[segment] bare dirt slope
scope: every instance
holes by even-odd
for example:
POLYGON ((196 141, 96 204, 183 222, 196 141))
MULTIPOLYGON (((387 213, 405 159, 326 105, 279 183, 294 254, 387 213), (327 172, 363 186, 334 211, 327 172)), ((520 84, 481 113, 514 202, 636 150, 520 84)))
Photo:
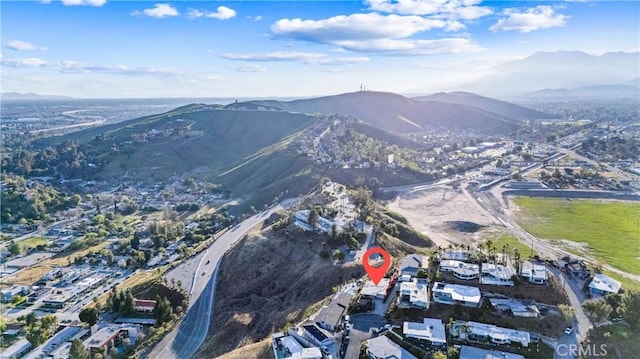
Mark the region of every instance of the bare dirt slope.
POLYGON ((332 288, 351 278, 358 278, 364 274, 362 267, 353 265, 345 266, 333 264, 331 260, 321 258, 318 254, 322 249, 323 237, 311 236, 296 231, 289 234, 287 238, 283 235, 267 229, 259 232, 255 231, 244 238, 225 256, 221 264, 215 296, 214 314, 209 335, 205 343, 196 354, 195 358, 210 358, 219 356, 240 347, 260 341, 274 332, 284 327, 287 322, 295 323, 312 313, 304 313, 311 307, 332 293, 332 288))
POLYGON ((388 205, 388 208, 405 216, 410 224, 420 232, 427 235, 436 245, 446 246, 450 243, 467 243, 480 238, 477 232, 465 232, 457 230, 447 223, 459 221, 470 222, 482 226, 491 226, 494 222, 467 194, 461 191, 457 191, 450 187, 442 185, 422 189, 401 195, 388 205))
POLYGON ((273 359, 273 353, 271 345, 271 339, 265 339, 265 340, 252 344, 239 348, 223 355, 218 358, 222 359, 273 359))

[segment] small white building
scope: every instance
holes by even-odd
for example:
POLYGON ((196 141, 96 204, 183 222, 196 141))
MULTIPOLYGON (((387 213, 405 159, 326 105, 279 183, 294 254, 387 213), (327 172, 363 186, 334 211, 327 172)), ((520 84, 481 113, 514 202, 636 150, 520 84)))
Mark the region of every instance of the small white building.
POLYGON ((493 285, 514 286, 514 283, 511 278, 516 274, 515 270, 511 267, 498 264, 488 263, 482 263, 481 270, 480 283, 493 285))
POLYGON ((369 280, 365 282, 361 290, 360 295, 363 297, 375 299, 376 298, 380 299, 384 299, 387 293, 387 290, 390 282, 390 278, 382 278, 377 285, 372 282, 374 281, 369 280))
POLYGON ((415 278, 413 280, 400 283, 400 294, 398 298, 398 306, 402 308, 413 307, 413 308, 428 309, 429 307, 428 283, 427 279, 415 278))
POLYGON ((415 254, 411 254, 404 257, 399 266, 401 276, 407 275, 415 277, 420 269, 427 271, 429 267, 428 264, 428 258, 425 256, 415 254))
POLYGON ((621 288, 621 283, 618 281, 604 274, 600 273, 601 274, 595 274, 592 279, 588 286, 592 294, 601 295, 614 294, 619 292, 621 288))
POLYGON ((464 262, 457 260, 442 260, 440 263, 440 272, 446 273, 450 273, 457 278, 467 280, 475 279, 479 277, 479 266, 476 264, 472 264, 464 262))
POLYGON ((533 263, 530 261, 523 261, 521 265, 519 275, 523 278, 534 284, 548 284, 548 276, 547 271, 545 266, 533 263))
POLYGON ((525 357, 521 355, 507 352, 493 350, 489 350, 463 345, 460 348, 459 359, 525 359, 525 357))
POLYGON ((431 345, 440 346, 446 346, 446 340, 445 327, 441 319, 424 318, 422 323, 414 322, 404 322, 403 327, 403 332, 406 337, 428 341, 431 345))
POLYGON ((31 348, 31 344, 26 338, 22 338, 13 343, 13 344, 4 350, 0 355, 0 359, 12 359, 21 357, 25 353, 31 348))
POLYGON ((453 305, 458 304, 466 306, 477 307, 480 305, 481 299, 481 294, 479 289, 475 287, 439 282, 435 282, 432 289, 432 296, 435 302, 443 304, 453 305))
POLYGON ((467 323, 458 321, 451 328, 451 334, 464 340, 477 341, 489 341, 495 344, 509 344, 518 343, 524 347, 528 347, 531 341, 530 333, 528 332, 505 328, 500 327, 490 324, 468 321, 467 323))
POLYGON ((385 336, 380 336, 378 337, 372 338, 365 341, 366 345, 366 353, 368 358, 373 359, 417 359, 416 357, 387 337, 385 336))
POLYGON ((440 255, 441 260, 448 260, 467 261, 468 259, 468 253, 466 250, 458 249, 454 249, 450 248, 443 251, 440 255))

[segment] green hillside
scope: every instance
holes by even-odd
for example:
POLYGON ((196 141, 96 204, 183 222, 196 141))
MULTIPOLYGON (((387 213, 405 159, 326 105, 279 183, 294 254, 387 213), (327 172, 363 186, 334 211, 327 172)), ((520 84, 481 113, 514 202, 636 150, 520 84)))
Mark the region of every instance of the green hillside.
POLYGON ((96 178, 105 180, 121 178, 150 181, 162 180, 171 176, 203 168, 210 174, 222 174, 255 159, 285 148, 292 136, 314 121, 312 116, 282 112, 252 111, 231 111, 203 105, 193 105, 179 108, 160 115, 149 116, 112 125, 81 131, 61 137, 47 139, 38 144, 45 146, 51 142, 80 141, 82 147, 89 147, 96 153, 93 165, 97 167, 96 178))

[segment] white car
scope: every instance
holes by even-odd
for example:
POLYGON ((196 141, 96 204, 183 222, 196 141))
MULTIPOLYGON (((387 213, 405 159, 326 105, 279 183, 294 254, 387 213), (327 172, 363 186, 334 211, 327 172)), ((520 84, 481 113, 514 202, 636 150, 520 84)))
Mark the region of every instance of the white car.
POLYGON ((567 327, 564 332, 566 335, 570 335, 572 334, 574 329, 571 327, 567 327))

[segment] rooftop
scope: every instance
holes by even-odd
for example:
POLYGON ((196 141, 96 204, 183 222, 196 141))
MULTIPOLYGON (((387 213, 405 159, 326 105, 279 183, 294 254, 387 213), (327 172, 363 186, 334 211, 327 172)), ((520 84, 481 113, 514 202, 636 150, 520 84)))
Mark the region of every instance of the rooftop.
POLYGON ((452 299, 457 301, 474 302, 480 302, 481 296, 480 290, 476 287, 445 283, 441 282, 435 282, 432 290, 435 294, 437 292, 450 294, 452 299))
POLYGON ((403 332, 406 336, 418 339, 427 340, 433 343, 439 343, 446 344, 445 327, 441 319, 424 318, 422 323, 414 322, 404 322, 403 328, 403 332))
POLYGON ((389 278, 382 278, 376 286, 370 279, 365 283, 361 291, 361 295, 365 296, 369 296, 386 295, 386 290, 389 284, 390 280, 389 278))
POLYGON ((614 293, 618 293, 621 288, 621 283, 614 279, 604 274, 599 273, 594 275, 592 280, 589 285, 589 288, 591 288, 607 292, 614 293))
POLYGON ((469 331, 475 335, 480 336, 492 337, 493 338, 508 339, 512 342, 517 342, 528 345, 530 341, 530 333, 528 332, 505 328, 496 326, 491 324, 468 321, 469 331))
POLYGON ((390 339, 385 336, 380 336, 375 338, 369 339, 366 342, 367 351, 372 354, 377 358, 386 359, 417 359, 416 357, 390 339))
POLYGON ((424 256, 415 254, 411 254, 404 257, 401 262, 399 269, 404 272, 404 271, 417 272, 421 268, 428 269, 428 259, 424 256))
POLYGON ((352 298, 352 295, 348 293, 340 293, 334 297, 328 305, 323 307, 315 317, 315 321, 321 323, 325 323, 328 325, 334 326, 338 324, 341 319, 344 312, 347 309, 352 298))
POLYGON ((525 359, 525 357, 521 355, 511 353, 492 350, 487 350, 479 348, 469 346, 461 345, 459 359, 525 359))
POLYGON ((103 346, 116 337, 123 328, 118 327, 114 326, 108 326, 103 328, 102 328, 88 338, 84 342, 85 346, 90 348, 94 347, 94 348, 103 346))

